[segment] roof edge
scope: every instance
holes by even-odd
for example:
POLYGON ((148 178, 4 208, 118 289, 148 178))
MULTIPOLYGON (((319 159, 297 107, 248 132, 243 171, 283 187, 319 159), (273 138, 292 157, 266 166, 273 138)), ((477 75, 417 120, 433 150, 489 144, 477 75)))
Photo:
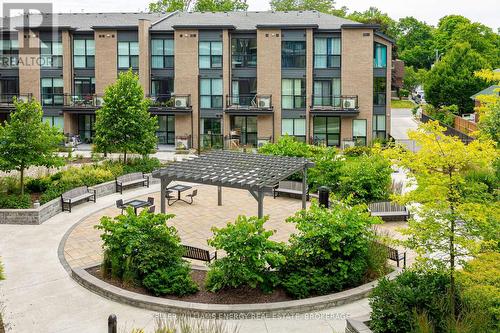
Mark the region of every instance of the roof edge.
POLYGON ((297 29, 314 28, 316 29, 320 26, 317 24, 293 24, 281 23, 277 23, 275 24, 257 24, 256 27, 258 29, 263 29, 282 28, 297 29))
POLYGON ((352 23, 347 24, 343 24, 342 23, 341 28, 356 29, 380 29, 380 25, 376 24, 372 24, 354 23, 352 23))
POLYGON ((171 27, 175 30, 180 29, 193 29, 204 30, 225 29, 233 29, 237 28, 233 25, 224 24, 220 25, 210 25, 190 24, 182 24, 180 25, 174 25, 171 27))

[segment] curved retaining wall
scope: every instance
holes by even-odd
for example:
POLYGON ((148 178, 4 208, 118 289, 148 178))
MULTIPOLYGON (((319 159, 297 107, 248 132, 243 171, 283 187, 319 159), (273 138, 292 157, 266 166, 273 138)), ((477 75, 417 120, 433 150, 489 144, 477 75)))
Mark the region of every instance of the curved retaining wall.
MULTIPOLYGON (((348 290, 333 294, 299 300, 270 303, 244 304, 233 304, 229 305, 221 304, 212 304, 198 303, 168 299, 140 294, 119 288, 97 278, 89 273, 83 268, 71 268, 71 276, 81 285, 99 295, 118 302, 136 307, 159 312, 201 316, 208 316, 223 318, 226 316, 232 316, 243 315, 242 318, 256 316, 271 316, 277 313, 284 313, 289 314, 310 312, 322 310, 341 305, 353 302, 360 299, 368 297, 373 288, 377 285, 378 281, 371 282, 348 290)), ((387 275, 388 279, 393 279, 401 271, 397 270, 387 275)))
MULTIPOLYGON (((39 208, 23 209, 0 209, 0 224, 13 224, 34 225, 41 224, 62 211, 61 201, 60 197, 41 205, 39 208)), ((109 182, 103 183, 90 187, 88 187, 96 190, 97 198, 115 193, 115 180, 109 182)), ((153 178, 149 173, 150 179, 150 185, 152 184, 159 183, 159 179, 153 178)))

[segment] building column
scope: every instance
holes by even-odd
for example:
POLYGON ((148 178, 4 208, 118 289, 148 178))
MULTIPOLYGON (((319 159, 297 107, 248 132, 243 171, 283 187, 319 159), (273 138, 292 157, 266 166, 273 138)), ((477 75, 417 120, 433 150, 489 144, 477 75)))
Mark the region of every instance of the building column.
POLYGON ((310 118, 311 113, 310 111, 312 103, 313 85, 314 76, 313 67, 313 49, 314 45, 313 34, 313 29, 307 29, 306 32, 306 117, 306 142, 310 144, 311 133, 310 128, 311 116, 310 118))
POLYGON ((19 50, 19 93, 23 95, 30 94, 35 100, 40 101, 41 97, 40 65, 39 61, 40 53, 39 45, 40 45, 39 33, 28 30, 22 30, 18 32, 19 50))
POLYGON ((138 32, 138 40, 140 52, 139 55, 139 79, 144 91, 144 93, 146 96, 150 94, 150 49, 149 45, 150 37, 149 30, 151 26, 151 21, 144 19, 139 19, 138 32))

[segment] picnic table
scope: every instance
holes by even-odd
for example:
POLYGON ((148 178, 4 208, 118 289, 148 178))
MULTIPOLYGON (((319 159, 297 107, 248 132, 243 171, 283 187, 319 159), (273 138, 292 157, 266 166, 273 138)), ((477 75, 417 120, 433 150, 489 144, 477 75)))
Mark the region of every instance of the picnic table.
POLYGON ((187 191, 188 190, 192 188, 192 186, 180 184, 178 184, 167 188, 167 194, 168 204, 171 205, 178 201, 182 201, 188 203, 190 203, 189 202, 181 198, 181 192, 187 191), (176 199, 170 196, 169 193, 176 191, 177 191, 177 197, 176 199))
POLYGON ((139 208, 151 206, 151 203, 148 201, 136 199, 129 201, 124 203, 124 206, 129 206, 134 208, 134 212, 137 216, 137 211, 139 208))

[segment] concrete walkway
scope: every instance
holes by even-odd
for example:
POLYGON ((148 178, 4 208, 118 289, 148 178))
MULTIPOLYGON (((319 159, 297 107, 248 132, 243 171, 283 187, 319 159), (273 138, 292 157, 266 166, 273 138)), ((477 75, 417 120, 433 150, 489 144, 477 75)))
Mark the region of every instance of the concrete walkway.
POLYGON ((399 140, 408 140, 407 131, 417 129, 419 123, 415 119, 412 114, 411 109, 391 109, 391 135, 394 139, 399 140))
MULTIPOLYGON (((67 213, 58 214, 43 224, 34 226, 0 225, 0 252, 5 269, 6 280, 0 283, 0 300, 5 305, 4 322, 10 326, 13 333, 57 333, 61 332, 88 333, 107 332, 107 316, 112 313, 117 315, 119 322, 119 332, 128 333, 133 327, 144 328, 148 331, 153 329, 156 313, 117 303, 101 297, 80 286, 68 275, 58 259, 58 247, 63 236, 72 225, 102 209, 113 205, 118 198, 127 199, 159 191, 159 184, 147 189, 128 191, 122 196, 116 194, 100 198, 97 203, 87 203, 76 206, 71 214, 67 213)), ((238 325, 241 333, 280 332, 288 333, 293 332, 343 332, 345 327, 345 318, 368 314, 370 310, 367 298, 354 303, 333 308, 329 310, 307 314, 264 319, 227 320, 229 326, 238 325)))

